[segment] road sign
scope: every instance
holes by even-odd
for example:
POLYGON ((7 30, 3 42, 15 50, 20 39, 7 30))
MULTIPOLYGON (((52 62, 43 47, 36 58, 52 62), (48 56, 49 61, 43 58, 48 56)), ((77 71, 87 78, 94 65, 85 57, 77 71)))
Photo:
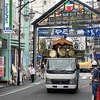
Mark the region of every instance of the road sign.
POLYGON ((37 58, 40 59, 42 59, 42 54, 38 54, 37 58))

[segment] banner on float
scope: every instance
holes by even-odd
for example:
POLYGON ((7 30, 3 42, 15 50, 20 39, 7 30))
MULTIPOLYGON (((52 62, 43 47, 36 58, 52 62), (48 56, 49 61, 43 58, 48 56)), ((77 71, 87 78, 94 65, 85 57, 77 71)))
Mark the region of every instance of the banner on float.
POLYGON ((4 26, 3 24, 4 28, 3 32, 4 30, 4 33, 12 33, 13 29, 12 24, 12 0, 4 0, 4 26))

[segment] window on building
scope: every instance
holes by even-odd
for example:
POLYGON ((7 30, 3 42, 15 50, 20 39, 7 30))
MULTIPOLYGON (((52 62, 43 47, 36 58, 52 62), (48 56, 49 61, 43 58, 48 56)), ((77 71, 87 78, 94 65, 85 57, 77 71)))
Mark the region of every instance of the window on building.
POLYGON ((94 40, 94 45, 100 45, 100 37, 95 37, 94 40))
POLYGON ((45 1, 47 0, 44 0, 44 4, 45 6, 47 2, 45 1))

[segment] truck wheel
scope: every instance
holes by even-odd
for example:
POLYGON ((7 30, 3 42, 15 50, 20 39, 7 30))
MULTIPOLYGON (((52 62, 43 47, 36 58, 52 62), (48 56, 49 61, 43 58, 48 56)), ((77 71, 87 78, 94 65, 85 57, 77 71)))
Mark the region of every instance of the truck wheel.
POLYGON ((76 90, 77 92, 78 89, 78 85, 77 83, 76 90))
POLYGON ((78 83, 76 87, 73 91, 75 94, 78 90, 78 83))
POLYGON ((51 89, 47 89, 47 92, 50 93, 51 93, 51 89))

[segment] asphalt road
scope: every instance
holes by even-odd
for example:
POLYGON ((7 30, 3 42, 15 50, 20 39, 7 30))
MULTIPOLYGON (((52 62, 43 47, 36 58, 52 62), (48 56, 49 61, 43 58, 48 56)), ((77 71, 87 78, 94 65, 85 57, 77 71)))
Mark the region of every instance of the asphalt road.
POLYGON ((60 91, 54 91, 51 93, 47 93, 45 86, 45 82, 44 84, 43 80, 38 81, 32 84, 32 83, 27 84, 23 86, 15 86, 2 89, 0 89, 0 100, 91 100, 92 95, 91 90, 91 86, 90 86, 86 88, 80 88, 84 85, 88 84, 90 79, 90 76, 92 75, 88 74, 84 73, 86 74, 82 74, 81 73, 80 78, 79 91, 78 89, 77 93, 73 93, 70 91, 64 91, 58 90, 60 91))

